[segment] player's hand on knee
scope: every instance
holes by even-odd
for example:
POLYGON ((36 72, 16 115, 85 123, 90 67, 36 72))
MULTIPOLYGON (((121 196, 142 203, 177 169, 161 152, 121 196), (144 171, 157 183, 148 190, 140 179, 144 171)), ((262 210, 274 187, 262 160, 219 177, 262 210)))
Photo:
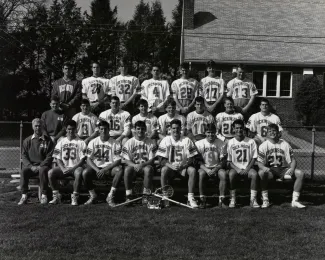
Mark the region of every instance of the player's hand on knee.
POLYGON ((101 179, 105 174, 105 171, 102 169, 100 170, 96 173, 97 177, 97 178, 101 179))

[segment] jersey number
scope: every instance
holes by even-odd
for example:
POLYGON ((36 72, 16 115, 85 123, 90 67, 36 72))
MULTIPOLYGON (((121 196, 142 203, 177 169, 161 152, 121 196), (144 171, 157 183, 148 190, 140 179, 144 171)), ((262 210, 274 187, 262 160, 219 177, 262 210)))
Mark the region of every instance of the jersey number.
POLYGON ((170 161, 171 163, 176 162, 181 162, 182 160, 182 152, 178 150, 176 150, 173 146, 171 149, 171 156, 170 161))
POLYGON ((82 136, 89 136, 88 124, 84 124, 84 122, 81 127, 82 127, 82 136))
POLYGON ((193 127, 193 131, 194 129, 193 133, 194 135, 199 134, 204 134, 205 132, 205 125, 203 124, 198 125, 200 124, 194 124, 193 127))
POLYGON ((236 88, 234 89, 235 93, 235 97, 233 98, 247 98, 248 96, 247 94, 248 90, 247 88, 243 88, 242 86, 241 93, 241 97, 239 97, 239 88, 236 88))
POLYGON ((96 83, 91 85, 92 90, 92 94, 96 94, 95 93, 99 94, 101 89, 101 85, 96 83))
POLYGON ((282 167, 282 156, 269 156, 268 158, 268 162, 271 167, 282 167))
POLYGON ((160 96, 160 93, 158 87, 155 87, 153 91, 154 96, 157 98, 161 97, 160 96))
POLYGON ((110 129, 113 130, 119 131, 120 129, 120 121, 117 119, 113 120, 115 119, 111 119, 110 122, 110 129))
POLYGON ((134 158, 133 158, 135 163, 145 162, 149 160, 146 152, 139 152, 141 153, 136 153, 134 154, 134 158))
POLYGON ((109 162, 109 150, 107 150, 103 152, 102 149, 98 149, 94 155, 94 157, 98 159, 99 160, 104 160, 105 162, 109 162))
POLYGON ((119 94, 130 94, 130 85, 128 84, 120 84, 119 94))
POLYGON ((191 99, 192 97, 192 90, 193 89, 189 88, 183 87, 185 88, 181 88, 180 91, 180 98, 183 99, 191 99))
POLYGON ((246 162, 248 161, 247 156, 247 149, 242 149, 244 150, 236 150, 237 160, 239 162, 246 162))
POLYGON ((76 158, 76 148, 72 147, 67 147, 63 149, 63 151, 65 154, 63 158, 63 159, 67 161, 67 160, 72 159, 70 160, 75 160, 76 158))
POLYGON ((234 130, 231 123, 227 124, 225 124, 227 123, 223 124, 223 133, 228 135, 231 134, 229 135, 234 135, 234 133, 235 135, 234 130))
POLYGON ((207 88, 206 95, 206 100, 211 99, 217 99, 218 88, 209 88, 208 90, 207 88))
POLYGON ((266 137, 267 135, 267 131, 268 127, 266 126, 262 126, 261 129, 261 135, 262 137, 266 137))

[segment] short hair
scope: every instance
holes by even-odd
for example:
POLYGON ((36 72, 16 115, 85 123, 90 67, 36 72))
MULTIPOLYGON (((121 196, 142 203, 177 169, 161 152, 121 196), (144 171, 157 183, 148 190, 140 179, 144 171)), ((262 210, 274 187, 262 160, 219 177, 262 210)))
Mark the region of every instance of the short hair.
POLYGON ((147 129, 146 124, 144 121, 138 120, 140 121, 138 121, 134 124, 134 128, 138 127, 142 127, 146 129, 147 129))
POLYGON ((217 67, 216 66, 216 64, 213 60, 209 60, 206 64, 206 68, 212 67, 213 68, 217 67))
POLYGON ((65 125, 66 127, 71 126, 75 128, 77 127, 77 123, 73 120, 71 119, 67 121, 65 125))
POLYGON ((112 96, 111 101, 115 100, 119 102, 120 104, 120 100, 119 97, 115 96, 112 96))
POLYGON ((103 127, 108 127, 106 128, 110 129, 110 127, 109 123, 103 120, 99 120, 97 124, 98 127, 102 126, 103 127))
POLYGON ((195 98, 195 102, 203 103, 203 105, 205 100, 202 96, 198 96, 195 98))
POLYGON ((129 64, 129 58, 125 56, 121 58, 119 63, 123 63, 123 64, 128 66, 129 64))
POLYGON ((237 120, 233 121, 232 126, 234 128, 236 124, 239 125, 240 125, 244 127, 245 127, 244 121, 240 119, 235 119, 237 120))
POLYGON ((69 62, 64 62, 62 66, 63 69, 66 65, 68 68, 73 68, 73 65, 69 62))
POLYGON ((270 124, 269 124, 267 128, 269 129, 273 129, 277 131, 278 133, 279 131, 279 126, 276 124, 272 124, 274 123, 270 124))
POLYGON ((100 63, 97 61, 93 61, 92 63, 91 61, 91 66, 92 68, 93 64, 97 64, 100 68, 100 63))
POLYGON ((171 105, 172 106, 176 106, 176 101, 175 100, 171 98, 172 99, 168 99, 166 103, 166 106, 164 107, 167 107, 171 105))
POLYGON ((158 64, 153 64, 151 68, 154 69, 152 68, 157 67, 160 71, 161 67, 159 64, 158 64))
POLYGON ((59 97, 55 96, 52 96, 51 98, 51 102, 54 101, 60 103, 60 101, 59 97))
POLYGON ((32 121, 32 125, 33 127, 35 123, 36 124, 38 121, 43 127, 44 125, 44 123, 42 119, 38 118, 34 118, 32 121))
POLYGON ((172 126, 174 124, 178 125, 181 129, 181 121, 178 119, 174 119, 170 122, 170 126, 172 126))
POLYGON ((137 102, 136 106, 139 107, 141 105, 148 107, 148 103, 147 100, 143 99, 141 99, 137 102))
POLYGON ((224 102, 225 104, 227 100, 231 102, 233 105, 234 103, 234 101, 232 97, 226 97, 224 98, 224 102))
POLYGON ((81 102, 81 104, 90 105, 90 103, 88 99, 82 99, 81 102))
POLYGON ((185 68, 183 69, 189 70, 189 63, 185 62, 184 62, 180 64, 180 68, 185 68))
POLYGON ((270 104, 269 100, 263 97, 260 99, 260 104, 263 102, 267 103, 269 106, 270 104))
POLYGON ((238 64, 236 67, 236 71, 237 70, 240 68, 245 71, 246 70, 246 66, 242 64, 238 64))
POLYGON ((210 132, 215 132, 216 134, 216 125, 212 123, 209 123, 206 125, 205 132, 212 131, 210 132))

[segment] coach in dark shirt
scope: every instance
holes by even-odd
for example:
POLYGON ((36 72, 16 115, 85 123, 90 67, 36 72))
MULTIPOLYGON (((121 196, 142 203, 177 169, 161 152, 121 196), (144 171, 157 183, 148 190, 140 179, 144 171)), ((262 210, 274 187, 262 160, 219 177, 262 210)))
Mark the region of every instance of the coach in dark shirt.
POLYGON ((39 176, 40 183, 40 187, 42 192, 41 200, 41 204, 45 204, 48 202, 46 192, 48 185, 48 172, 51 167, 52 161, 52 155, 54 148, 54 144, 51 139, 47 136, 43 134, 43 123, 41 119, 35 118, 32 122, 32 126, 34 131, 33 135, 26 138, 23 143, 22 159, 23 161, 23 168, 20 174, 21 188, 22 192, 22 196, 18 204, 19 205, 26 204, 28 198, 27 194, 28 190, 29 178, 33 176, 39 176))

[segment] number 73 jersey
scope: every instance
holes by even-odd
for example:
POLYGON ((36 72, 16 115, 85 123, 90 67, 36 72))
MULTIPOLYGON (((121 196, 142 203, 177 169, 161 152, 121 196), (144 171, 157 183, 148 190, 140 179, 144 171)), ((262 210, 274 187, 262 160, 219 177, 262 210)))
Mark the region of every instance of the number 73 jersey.
POLYGON ((86 151, 87 147, 84 141, 78 138, 72 139, 71 141, 66 137, 60 140, 55 147, 53 154, 53 158, 61 160, 66 168, 72 168, 82 160, 86 155, 86 151))
POLYGON ((246 169, 249 163, 253 158, 257 159, 257 148, 256 144, 254 140, 247 137, 246 137, 241 141, 239 141, 234 138, 228 141, 227 145, 228 161, 233 163, 234 165, 240 169, 246 169))

